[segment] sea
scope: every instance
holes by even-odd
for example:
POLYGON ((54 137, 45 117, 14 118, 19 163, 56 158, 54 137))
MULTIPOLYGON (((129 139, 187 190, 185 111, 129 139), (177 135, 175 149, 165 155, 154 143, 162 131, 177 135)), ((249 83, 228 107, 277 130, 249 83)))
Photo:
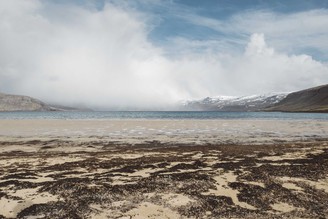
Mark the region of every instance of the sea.
POLYGON ((148 119, 155 120, 153 119, 164 120, 185 120, 189 119, 204 120, 227 119, 254 120, 328 120, 328 113, 295 113, 273 112, 215 112, 193 111, 86 111, 67 111, 63 112, 55 111, 48 112, 0 112, 0 119, 18 119, 16 120, 25 119, 64 119, 71 120, 78 119, 76 120, 113 119, 117 120, 124 119, 148 119))

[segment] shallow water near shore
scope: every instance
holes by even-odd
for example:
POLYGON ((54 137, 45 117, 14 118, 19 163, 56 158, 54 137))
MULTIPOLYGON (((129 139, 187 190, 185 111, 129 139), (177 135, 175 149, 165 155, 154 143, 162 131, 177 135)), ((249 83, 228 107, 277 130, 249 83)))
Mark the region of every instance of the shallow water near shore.
POLYGON ((112 119, 100 120, 94 119, 82 120, 40 119, 8 120, 0 120, 0 137, 15 137, 50 138, 57 137, 59 138, 67 136, 76 138, 87 139, 95 137, 123 143, 142 143, 146 141, 157 141, 165 143, 180 143, 196 144, 200 145, 205 144, 256 144, 312 140, 328 138, 328 121, 324 120, 246 120, 231 119, 227 120, 222 119, 208 120, 199 120, 191 119, 187 120, 149 119, 112 119))
POLYGON ((286 120, 328 120, 328 113, 293 113, 271 112, 220 112, 188 111, 98 111, 82 112, 78 111, 70 112, 57 112, 0 112, 0 119, 176 119, 245 119, 249 119, 253 120, 255 119, 286 120))

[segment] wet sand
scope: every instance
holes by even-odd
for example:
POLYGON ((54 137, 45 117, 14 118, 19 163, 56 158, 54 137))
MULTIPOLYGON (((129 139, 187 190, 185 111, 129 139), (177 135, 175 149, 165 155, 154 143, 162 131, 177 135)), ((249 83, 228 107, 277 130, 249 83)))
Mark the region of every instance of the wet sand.
POLYGON ((81 121, 77 123, 70 121, 16 121, 2 121, 0 127, 0 218, 328 218, 328 156, 327 123, 318 121, 306 122, 281 121, 281 130, 279 124, 266 121, 198 121, 177 122, 173 124, 168 121, 155 121, 148 123, 137 121, 118 121, 109 129, 105 124, 113 124, 113 121, 81 121), (111 133, 95 135, 95 131, 102 127, 108 130, 143 127, 147 125, 152 132, 134 135, 126 135, 126 140, 120 137, 115 138, 111 133), (223 123, 240 131, 240 136, 223 131, 212 130, 210 134, 213 138, 206 138, 208 133, 203 134, 199 131, 222 126, 223 123), (153 137, 161 130, 173 130, 172 126, 185 131, 189 128, 198 132, 156 136, 160 141, 153 137), (247 137, 248 133, 255 135, 248 127, 254 127, 263 131, 258 138, 247 137), (73 134, 82 123, 88 126, 90 132, 73 134), (39 129, 38 135, 32 129, 39 129), (198 130, 189 126, 199 126, 198 130), (276 138, 279 132, 282 138, 276 138), (52 133, 48 130, 59 130, 52 133))
POLYGON ((27 119, 25 120, 0 120, 0 137, 27 137, 36 138, 59 137, 86 138, 83 140, 88 140, 93 137, 126 143, 141 143, 145 141, 159 141, 163 143, 173 142, 177 143, 204 144, 242 144, 246 143, 257 144, 277 142, 300 141, 328 138, 328 121, 310 120, 227 120, 220 119, 216 120, 138 120, 131 119, 111 120, 53 120, 39 119, 31 120, 27 119))

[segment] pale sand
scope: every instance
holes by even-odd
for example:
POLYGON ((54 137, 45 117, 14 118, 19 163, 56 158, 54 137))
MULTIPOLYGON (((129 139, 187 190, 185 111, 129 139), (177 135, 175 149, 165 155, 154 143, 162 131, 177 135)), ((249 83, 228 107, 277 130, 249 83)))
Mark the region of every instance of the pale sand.
POLYGON ((159 193, 158 195, 160 195, 163 200, 167 203, 173 207, 179 207, 187 205, 194 202, 196 201, 192 199, 187 196, 186 196, 179 194, 173 193, 163 194, 159 193))
POLYGON ((141 143, 148 140, 166 142, 192 143, 196 144, 213 143, 257 143, 283 141, 297 141, 318 138, 328 138, 328 121, 310 120, 211 120, 135 120, 131 119, 113 120, 49 120, 43 119, 41 120, 0 120, 0 135, 2 138, 23 136, 36 138, 57 137, 78 137, 81 142, 89 141, 97 138, 90 138, 90 136, 105 138, 120 142, 141 143))
POLYGON ((236 182, 237 178, 237 175, 233 174, 233 172, 226 172, 228 173, 223 173, 219 175, 213 177, 213 178, 216 182, 216 188, 215 190, 211 189, 207 192, 201 194, 206 195, 210 195, 212 194, 217 196, 221 196, 230 197, 235 205, 237 205, 243 208, 249 209, 252 210, 256 210, 256 208, 244 202, 240 202, 238 198, 239 191, 233 189, 228 186, 228 183, 235 182, 236 182))
POLYGON ((290 212, 296 210, 305 210, 303 209, 297 208, 287 203, 276 203, 270 206, 274 209, 274 210, 286 213, 286 212, 290 212))
MULTIPOLYGON (((120 201, 112 203, 111 207, 117 207, 117 210, 106 210, 106 206, 96 205, 91 205, 90 207, 97 211, 87 218, 98 219, 110 218, 129 219, 131 218, 136 219, 146 219, 144 218, 153 219, 173 219, 178 218, 182 219, 187 218, 182 216, 176 211, 175 211, 170 208, 159 205, 149 202, 143 202, 138 205, 127 212, 123 213, 118 210, 125 205, 132 205, 127 201, 120 201)), ((180 207, 194 201, 186 197, 179 194, 157 194, 162 195, 163 199, 168 202, 171 206, 180 207)))
POLYGON ((39 193, 38 190, 40 188, 35 188, 31 189, 11 190, 8 190, 7 194, 11 196, 19 197, 20 198, 24 201, 8 199, 4 197, 3 196, 0 200, 0 215, 11 218, 15 218, 20 211, 26 208, 35 204, 45 203, 53 201, 57 201, 61 200, 58 197, 48 193, 49 192, 39 193))
POLYGON ((305 190, 304 189, 298 186, 294 183, 284 183, 283 182, 282 187, 292 190, 301 191, 305 190))
MULTIPOLYGON (((284 182, 288 182, 287 186, 291 187, 291 183, 294 184, 298 182, 299 183, 303 183, 307 185, 316 188, 314 189, 325 191, 323 192, 328 193, 328 174, 327 177, 323 179, 321 179, 317 181, 313 181, 301 178, 295 177, 283 177, 277 178, 280 180, 284 182)), ((297 186, 292 186, 294 187, 290 189, 302 190, 302 188, 300 188, 297 186)), ((283 183, 283 185, 286 185, 286 183, 283 183)))
POLYGON ((261 182, 247 181, 249 182, 242 182, 244 183, 252 185, 259 186, 263 188, 265 188, 265 184, 261 182))
POLYGON ((158 219, 156 218, 163 219, 183 218, 186 218, 179 215, 178 212, 172 211, 171 209, 158 205, 148 202, 146 202, 139 204, 138 207, 131 210, 126 214, 130 216, 125 218, 142 219, 148 218, 151 219, 158 219))

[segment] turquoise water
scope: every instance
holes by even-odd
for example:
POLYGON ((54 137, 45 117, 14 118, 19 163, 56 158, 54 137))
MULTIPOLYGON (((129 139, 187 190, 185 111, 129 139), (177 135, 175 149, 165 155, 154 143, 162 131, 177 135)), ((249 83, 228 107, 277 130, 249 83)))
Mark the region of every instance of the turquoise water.
POLYGON ((0 112, 0 119, 254 119, 287 120, 328 120, 328 113, 293 113, 271 112, 211 112, 169 111, 110 111, 106 112, 100 111, 95 111, 91 112, 0 112))

